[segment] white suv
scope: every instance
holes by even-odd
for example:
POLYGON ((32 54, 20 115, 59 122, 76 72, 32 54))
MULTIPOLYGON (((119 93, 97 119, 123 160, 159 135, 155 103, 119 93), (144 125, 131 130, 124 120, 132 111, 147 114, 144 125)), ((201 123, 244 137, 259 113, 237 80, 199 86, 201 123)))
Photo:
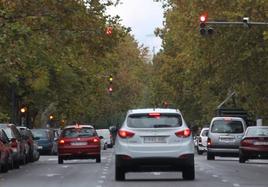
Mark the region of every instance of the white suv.
POLYGON ((187 126, 179 110, 173 109, 155 109, 137 109, 128 111, 126 118, 122 126, 118 131, 115 147, 115 180, 125 180, 125 173, 128 172, 164 171, 182 171, 183 180, 194 180, 195 176, 194 159, 194 144, 190 129, 187 126))

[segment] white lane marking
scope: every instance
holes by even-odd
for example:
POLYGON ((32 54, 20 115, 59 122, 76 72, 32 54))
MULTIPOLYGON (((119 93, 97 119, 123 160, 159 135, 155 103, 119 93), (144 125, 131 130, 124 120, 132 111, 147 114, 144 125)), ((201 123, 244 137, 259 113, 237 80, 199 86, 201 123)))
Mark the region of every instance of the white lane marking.
POLYGON ((107 171, 103 171, 102 174, 105 175, 107 174, 107 171))
POLYGON ((71 166, 67 165, 63 165, 65 166, 62 166, 62 168, 69 168, 71 166))
POLYGON ((103 171, 107 171, 108 168, 104 168, 103 171))
POLYGON ((162 174, 159 172, 153 172, 152 174, 158 176, 162 174))
POLYGON ((49 158, 48 161, 55 161, 59 159, 56 158, 49 158))
POLYGON ((107 177, 104 175, 102 175, 101 178, 105 179, 107 177))
POLYGON ((99 180, 98 183, 102 184, 103 182, 104 184, 104 180, 99 180))
POLYGON ((222 179, 222 182, 226 182, 225 183, 229 181, 225 179, 222 179))
POLYGON ((234 183, 233 186, 236 187, 240 187, 240 184, 234 183))
POLYGON ((47 178, 48 177, 60 176, 60 174, 54 173, 49 173, 51 174, 46 174, 47 178))
POLYGON ((216 178, 219 176, 217 175, 211 175, 216 178))

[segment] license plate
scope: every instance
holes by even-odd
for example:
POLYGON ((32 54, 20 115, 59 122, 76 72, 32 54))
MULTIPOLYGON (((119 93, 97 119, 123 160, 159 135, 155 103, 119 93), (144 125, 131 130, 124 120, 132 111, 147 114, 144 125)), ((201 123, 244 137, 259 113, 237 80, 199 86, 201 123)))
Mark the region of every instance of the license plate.
POLYGON ((166 137, 161 136, 157 137, 156 135, 156 137, 154 136, 152 137, 144 137, 144 143, 166 143, 166 137))
POLYGON ((38 149, 43 149, 43 146, 38 146, 38 149))
POLYGON ((268 145, 268 142, 255 142, 252 144, 257 145, 268 145))
POLYGON ((86 145, 87 145, 87 142, 72 142, 71 145, 79 146, 86 145))
POLYGON ((220 141, 223 142, 235 142, 235 139, 231 138, 221 138, 220 141))

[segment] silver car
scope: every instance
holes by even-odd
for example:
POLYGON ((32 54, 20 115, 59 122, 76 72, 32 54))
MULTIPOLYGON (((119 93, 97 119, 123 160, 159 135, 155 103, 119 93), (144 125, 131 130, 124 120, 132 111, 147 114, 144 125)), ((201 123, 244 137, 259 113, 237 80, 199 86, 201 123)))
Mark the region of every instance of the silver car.
POLYGON ((239 145, 242 138, 244 134, 246 129, 246 125, 244 120, 242 118, 238 117, 214 117, 211 122, 208 135, 207 146, 207 160, 214 160, 216 155, 217 156, 238 156, 239 154, 239 145))
POLYGON ((122 126, 118 131, 115 147, 115 180, 125 180, 125 173, 130 172, 162 171, 182 171, 183 180, 194 180, 195 176, 194 159, 194 144, 190 129, 187 126, 179 110, 173 109, 156 109, 152 108, 150 109, 137 109, 128 111, 126 118, 122 126))

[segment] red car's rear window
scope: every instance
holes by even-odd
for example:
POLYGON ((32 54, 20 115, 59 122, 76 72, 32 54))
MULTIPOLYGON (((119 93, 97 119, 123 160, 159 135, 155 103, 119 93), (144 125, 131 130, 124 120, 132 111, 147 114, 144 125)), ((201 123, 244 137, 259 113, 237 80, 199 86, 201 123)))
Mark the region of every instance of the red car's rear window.
POLYGON ((84 127, 82 128, 70 128, 63 130, 62 135, 62 137, 74 138, 77 137, 91 137, 96 136, 96 133, 94 129, 92 128, 88 128, 84 127))

